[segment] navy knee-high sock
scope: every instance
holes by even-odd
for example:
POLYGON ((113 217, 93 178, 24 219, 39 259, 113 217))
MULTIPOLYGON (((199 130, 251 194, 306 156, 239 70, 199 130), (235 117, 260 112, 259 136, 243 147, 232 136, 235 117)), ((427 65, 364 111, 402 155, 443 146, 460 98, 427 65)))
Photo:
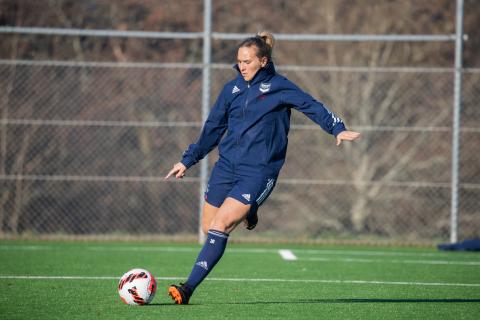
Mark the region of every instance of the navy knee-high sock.
POLYGON ((199 254, 188 279, 185 284, 193 291, 205 278, 214 267, 220 259, 224 253, 228 238, 229 235, 225 233, 211 229, 208 232, 206 241, 202 249, 199 254))

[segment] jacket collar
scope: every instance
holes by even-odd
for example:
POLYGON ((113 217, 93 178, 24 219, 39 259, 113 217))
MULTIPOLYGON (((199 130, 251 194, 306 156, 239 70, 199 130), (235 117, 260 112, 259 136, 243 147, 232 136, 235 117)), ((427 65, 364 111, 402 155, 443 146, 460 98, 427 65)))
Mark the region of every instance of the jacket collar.
MULTIPOLYGON (((253 78, 249 81, 250 85, 260 82, 264 80, 268 77, 273 75, 276 73, 275 68, 275 67, 272 61, 269 61, 266 66, 257 71, 257 72, 253 78)), ((248 83, 244 79, 239 69, 238 64, 236 64, 232 67, 239 73, 238 78, 245 83, 248 83)))

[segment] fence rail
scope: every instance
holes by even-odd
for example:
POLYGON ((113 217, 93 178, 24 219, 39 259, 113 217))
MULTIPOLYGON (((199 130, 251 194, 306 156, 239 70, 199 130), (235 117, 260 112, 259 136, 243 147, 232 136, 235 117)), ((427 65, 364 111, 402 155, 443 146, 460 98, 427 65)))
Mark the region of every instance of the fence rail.
MULTIPOLYGON (((135 234, 190 234, 198 232, 200 216, 191 214, 201 209, 208 171, 214 160, 206 159, 184 179, 174 183, 164 180, 162 175, 179 157, 184 148, 195 139, 208 113, 210 99, 233 74, 231 65, 211 62, 211 40, 227 41, 243 39, 250 34, 212 32, 211 27, 211 1, 205 0, 205 30, 201 32, 164 32, 13 27, 0 26, 0 33, 96 37, 122 37, 168 39, 203 39, 203 63, 158 63, 0 59, 0 111, 0 180, 3 186, 0 196, 0 233, 135 234)), ((413 35, 307 34, 275 34, 278 41, 318 41, 451 42, 456 44, 455 65, 451 67, 375 67, 282 65, 277 69, 315 96, 334 102, 334 110, 346 117, 349 127, 362 132, 362 139, 357 143, 338 148, 301 114, 293 113, 287 162, 274 193, 262 209, 257 234, 268 238, 288 234, 294 237, 371 237, 417 241, 455 240, 478 235, 478 199, 480 195, 479 167, 476 151, 479 132, 476 108, 480 99, 478 86, 480 69, 461 68, 461 41, 466 39, 460 27, 463 1, 459 1, 456 34, 413 35)))
MULTIPOLYGON (((205 36, 205 32, 166 32, 144 31, 108 30, 61 28, 20 27, 12 26, 0 26, 0 33, 29 34, 72 36, 109 37, 124 37, 162 39, 201 39, 205 36)), ((287 41, 380 41, 384 42, 389 41, 406 41, 411 42, 422 41, 437 41, 441 42, 446 41, 455 41, 457 35, 453 34, 440 34, 436 35, 428 34, 408 34, 402 35, 382 34, 374 35, 352 34, 280 34, 276 34, 276 39, 287 41)), ((245 33, 230 33, 210 32, 209 37, 213 39, 224 40, 242 40, 252 35, 245 33)), ((469 38, 464 34, 465 39, 469 38)))

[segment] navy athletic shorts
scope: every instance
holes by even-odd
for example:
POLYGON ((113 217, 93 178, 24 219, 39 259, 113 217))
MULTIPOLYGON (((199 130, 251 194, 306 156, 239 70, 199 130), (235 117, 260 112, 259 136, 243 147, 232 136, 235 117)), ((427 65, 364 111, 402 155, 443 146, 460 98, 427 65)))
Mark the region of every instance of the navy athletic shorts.
POLYGON ((257 211, 259 206, 265 201, 274 189, 276 182, 276 176, 262 176, 261 174, 253 176, 240 173, 235 171, 233 167, 220 161, 215 164, 210 177, 205 194, 205 201, 211 205, 219 208, 227 197, 233 198, 247 205, 251 205, 250 214, 257 211))

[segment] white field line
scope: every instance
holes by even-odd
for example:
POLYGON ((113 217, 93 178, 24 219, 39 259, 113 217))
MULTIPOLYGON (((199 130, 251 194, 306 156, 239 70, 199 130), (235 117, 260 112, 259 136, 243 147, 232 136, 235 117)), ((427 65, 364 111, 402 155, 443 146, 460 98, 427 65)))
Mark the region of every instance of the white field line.
MULTIPOLYGON (((418 286, 446 286, 469 287, 480 287, 480 283, 453 283, 431 282, 418 282, 396 281, 357 280, 311 279, 291 279, 269 278, 207 278, 204 280, 211 281, 240 282, 275 282, 298 283, 313 283, 336 284, 341 284, 380 285, 395 285, 418 286)), ((44 276, 22 275, 0 275, 0 280, 115 280, 119 281, 120 277, 106 276, 44 276)), ((156 277, 157 280, 181 280, 185 277, 156 277)))
MULTIPOLYGON (((198 253, 201 249, 200 245, 197 247, 88 247, 88 250, 97 251, 134 251, 157 252, 193 252, 198 253)), ((241 248, 228 248, 225 252, 234 253, 256 253, 260 254, 267 253, 278 253, 278 249, 269 249, 241 248)))
MULTIPOLYGON (((403 260, 398 259, 394 260, 349 258, 325 258, 321 257, 303 258, 299 258, 292 252, 299 253, 303 253, 311 255, 315 254, 320 255, 334 255, 379 256, 408 256, 413 257, 417 256, 424 257, 437 257, 446 253, 413 253, 395 252, 373 251, 354 251, 332 250, 314 250, 296 249, 292 250, 284 249, 251 249, 233 248, 226 251, 230 253, 274 253, 278 252, 284 260, 336 261, 345 262, 378 263, 386 262, 387 263, 405 263, 416 264, 439 265, 450 265, 480 266, 480 261, 465 261, 433 260, 403 260)), ((110 249, 121 251, 143 251, 176 252, 198 252, 200 248, 172 247, 161 247, 157 248, 151 247, 124 247, 120 248, 112 248, 110 249)), ((91 250, 98 250, 109 249, 108 247, 90 247, 91 250)))
POLYGON ((0 250, 30 250, 34 251, 37 250, 51 250, 54 248, 50 246, 36 245, 0 245, 0 250))
POLYGON ((283 249, 279 250, 278 251, 278 252, 282 258, 283 259, 289 261, 297 260, 297 257, 295 256, 291 250, 283 249))
MULTIPOLYGON (((344 262, 373 263, 395 263, 435 265, 452 265, 475 266, 480 266, 480 261, 456 260, 426 260, 396 259, 392 260, 384 259, 354 258, 334 258, 324 257, 298 258, 298 254, 336 256, 345 256, 404 257, 443 257, 448 256, 448 252, 420 252, 416 253, 398 252, 392 252, 368 250, 350 251, 352 250, 302 249, 280 249, 290 251, 299 261, 322 261, 327 262, 331 261, 344 262)), ((201 247, 153 247, 129 246, 117 247, 95 246, 81 247, 81 249, 100 252, 109 251, 114 252, 118 251, 129 252, 187 252, 198 253, 201 247)), ((0 245, 0 250, 54 250, 61 249, 54 246, 32 245, 0 245)), ((259 254, 270 253, 279 254, 279 249, 234 248, 233 248, 226 250, 229 253, 240 253, 259 254)))
MULTIPOLYGON (((443 255, 449 255, 449 252, 405 252, 387 251, 365 250, 351 251, 353 250, 340 250, 318 249, 290 249, 288 250, 303 254, 316 255, 321 255, 374 256, 414 256, 437 257, 443 255)), ((167 252, 198 252, 201 247, 152 247, 128 246, 120 247, 98 246, 86 246, 85 249, 95 251, 126 251, 167 252)), ((54 246, 32 245, 0 245, 0 250, 54 250, 59 249, 54 246)), ((226 252, 237 253, 278 253, 278 249, 267 249, 245 248, 229 248, 226 252)))
POLYGON ((445 252, 407 252, 387 251, 365 250, 351 251, 353 250, 340 250, 318 249, 300 249, 301 253, 308 254, 316 255, 314 254, 333 255, 345 255, 368 256, 429 256, 436 257, 440 255, 447 255, 451 253, 445 252))
MULTIPOLYGON (((349 250, 310 249, 287 249, 296 253, 314 255, 330 255, 363 256, 386 256, 425 257, 436 257, 444 255, 450 255, 453 253, 447 252, 406 252, 386 251, 364 250, 353 251, 349 250)), ((88 250, 101 251, 147 251, 170 252, 199 252, 200 247, 123 247, 112 247, 92 246, 87 248, 88 250)), ((278 249, 235 248, 227 248, 226 252, 235 253, 278 253, 278 249)))
POLYGON ((480 262, 474 261, 459 261, 437 260, 403 260, 395 259, 397 260, 383 259, 371 259, 349 258, 323 258, 320 257, 316 258, 301 258, 298 260, 305 261, 312 261, 335 262, 347 262, 370 263, 383 263, 406 264, 415 264, 438 265, 452 265, 475 266, 480 266, 480 262))
MULTIPOLYGON (((316 255, 314 254, 323 255, 344 255, 351 256, 349 255, 362 256, 410 256, 417 257, 415 256, 437 257, 443 255, 447 255, 450 253, 444 252, 420 252, 416 253, 400 252, 392 252, 364 250, 355 251, 337 250, 329 250, 319 249, 315 250, 303 249, 289 249, 290 251, 303 254, 316 255)), ((104 247, 98 246, 96 247, 88 247, 88 250, 99 251, 139 251, 156 252, 154 251, 163 252, 199 252, 200 247, 195 248, 193 247, 104 247)), ((245 248, 228 248, 226 252, 235 253, 278 253, 278 249, 267 249, 245 248)))

